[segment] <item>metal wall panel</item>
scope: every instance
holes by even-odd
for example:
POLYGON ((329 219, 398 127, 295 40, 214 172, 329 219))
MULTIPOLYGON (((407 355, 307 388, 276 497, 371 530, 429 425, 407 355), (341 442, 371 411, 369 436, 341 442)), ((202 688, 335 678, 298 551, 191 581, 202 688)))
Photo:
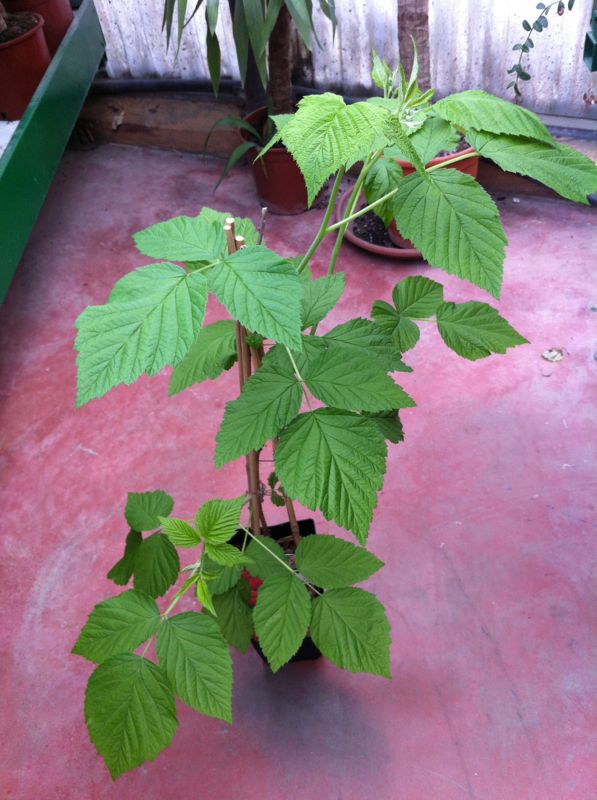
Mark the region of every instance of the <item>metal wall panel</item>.
MULTIPOLYGON (((516 60, 511 48, 524 34, 521 24, 524 15, 532 21, 538 13, 535 0, 509 1, 497 4, 491 0, 430 0, 430 39, 432 83, 441 95, 470 88, 481 88, 498 95, 512 97, 504 90, 509 78, 505 72, 516 60)), ((573 10, 558 18, 554 8, 550 13, 548 29, 533 36, 535 46, 527 58, 532 79, 523 85, 525 106, 540 112, 570 116, 597 118, 597 105, 589 106, 583 99, 583 94, 595 86, 595 75, 591 76, 582 60, 584 37, 589 25, 592 0, 576 0, 573 10)))
MULTIPOLYGON (((430 41, 432 81, 441 95, 467 88, 481 88, 506 97, 507 70, 513 61, 512 45, 520 39, 522 13, 531 18, 536 14, 534 0, 496 2, 489 0, 430 0, 430 41)), ((205 48, 205 20, 202 12, 190 23, 177 56, 175 43, 167 50, 161 27, 163 0, 95 0, 107 44, 108 72, 111 77, 161 77, 204 78, 208 76, 205 48)), ((334 39, 328 21, 317 8, 314 14, 321 48, 314 44, 313 55, 314 79, 318 87, 341 89, 350 94, 369 88, 370 53, 372 46, 393 63, 398 57, 397 0, 337 0, 338 28, 334 39)), ((582 62, 582 46, 593 0, 577 0, 574 9, 560 17, 551 12, 549 29, 535 36, 536 45, 530 57, 531 81, 525 85, 525 105, 538 111, 580 117, 597 117, 597 106, 583 102, 583 95, 595 88, 595 75, 591 76, 582 62)), ((238 71, 227 6, 222 2, 222 13, 218 25, 222 50, 223 75, 238 79, 238 71)))

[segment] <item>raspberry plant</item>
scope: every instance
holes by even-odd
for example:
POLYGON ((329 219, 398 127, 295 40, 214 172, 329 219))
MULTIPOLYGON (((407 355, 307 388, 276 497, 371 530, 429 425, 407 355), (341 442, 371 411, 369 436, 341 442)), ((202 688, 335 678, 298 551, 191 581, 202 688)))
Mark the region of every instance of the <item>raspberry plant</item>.
POLYGON ((475 180, 449 167, 463 157, 457 154, 439 170, 425 164, 448 142, 463 134, 476 151, 505 169, 535 178, 571 200, 583 203, 597 188, 597 170, 588 158, 555 141, 535 114, 480 91, 464 91, 433 104, 401 72, 397 89, 388 88, 398 75, 377 59, 374 76, 385 95, 349 105, 331 92, 304 98, 295 114, 279 120, 278 135, 303 172, 311 203, 330 177, 334 182, 321 224, 307 253, 288 259, 267 248, 253 223, 205 207, 196 217, 181 216, 152 226, 134 235, 140 253, 157 261, 121 277, 105 304, 88 307, 77 320, 78 405, 172 365, 169 395, 238 367, 241 392, 227 403, 215 446, 216 467, 244 456, 247 464, 248 490, 232 489, 233 498, 204 501, 192 522, 172 516, 173 499, 162 491, 129 494, 124 514, 128 528, 123 555, 107 575, 117 586, 130 587, 94 607, 72 651, 96 663, 85 696, 85 715, 90 737, 114 778, 152 758, 169 745, 177 726, 175 696, 201 713, 231 722, 232 664, 229 647, 245 652, 255 634, 274 672, 291 659, 308 632, 324 656, 340 668, 389 677, 390 628, 382 605, 373 594, 356 586, 384 565, 364 547, 386 468, 386 449, 404 438, 399 412, 416 404, 393 376, 410 370, 402 356, 418 343, 421 321, 436 325, 445 344, 465 359, 478 360, 527 342, 489 302, 452 302, 439 281, 418 275, 397 282, 390 298, 375 301, 368 317, 355 316, 321 334, 319 327, 344 291, 345 275, 335 269, 347 224, 370 208, 391 216, 430 264, 471 283, 499 299, 506 239, 495 203, 475 180), (354 534, 357 544, 326 534, 300 539, 293 499, 354 534), (293 557, 268 535, 264 509, 265 494, 287 509, 294 542, 293 557), (331 222, 344 172, 361 162, 343 221, 331 222), (326 276, 313 279, 309 265, 322 241, 331 234, 336 237, 326 276), (230 319, 201 326, 210 294, 227 309, 230 319), (398 150, 415 166, 415 173, 405 178, 387 157, 398 150), (260 473, 260 452, 270 445, 274 450, 274 470, 264 482, 260 473), (203 610, 173 613, 181 597, 192 591, 203 610), (263 582, 252 610, 243 569, 263 582), (181 569, 179 551, 190 553, 190 562, 181 569), (363 189, 369 205, 357 209, 363 189), (156 601, 170 593, 162 611, 156 601))

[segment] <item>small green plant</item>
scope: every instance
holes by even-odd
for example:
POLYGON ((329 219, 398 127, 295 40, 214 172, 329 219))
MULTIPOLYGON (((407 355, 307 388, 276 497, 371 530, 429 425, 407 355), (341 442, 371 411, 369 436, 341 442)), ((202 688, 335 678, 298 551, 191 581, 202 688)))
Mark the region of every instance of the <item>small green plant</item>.
POLYGON ((548 14, 552 8, 557 7, 557 16, 563 16, 567 6, 568 11, 572 11, 575 0, 555 0, 547 5, 541 2, 536 5, 536 9, 540 12, 536 19, 531 23, 527 19, 523 20, 522 25, 525 35, 522 41, 513 45, 512 50, 518 53, 518 61, 513 64, 511 68, 507 70, 508 74, 516 76, 507 85, 506 89, 513 89, 516 100, 522 99, 521 82, 529 81, 532 77, 528 70, 523 68, 522 64, 523 56, 529 54, 534 47, 533 36, 537 35, 548 28, 548 14))
MULTIPOLYGON (((385 207, 429 263, 500 298, 506 239, 495 203, 474 179, 454 169, 425 166, 432 142, 450 127, 502 168, 534 177, 569 199, 583 203, 597 188, 597 170, 588 158, 555 141, 538 118, 525 109, 479 91, 465 91, 428 106, 401 77, 400 92, 348 105, 332 92, 305 98, 277 133, 302 170, 311 202, 329 178, 334 178, 326 211, 307 253, 288 259, 267 248, 252 221, 205 208, 195 217, 180 216, 142 230, 133 237, 141 254, 159 260, 121 277, 105 304, 88 307, 77 319, 78 406, 100 397, 114 387, 172 366, 169 395, 217 377, 237 363, 241 391, 227 403, 215 445, 215 466, 245 457, 248 477, 247 492, 231 486, 230 497, 204 500, 192 521, 173 516, 173 499, 163 491, 129 494, 124 513, 127 530, 123 555, 107 575, 116 585, 129 588, 94 607, 72 651, 96 664, 86 690, 85 715, 90 737, 114 778, 154 757, 171 742, 177 726, 175 696, 201 713, 231 722, 232 666, 229 647, 245 652, 254 635, 274 672, 291 659, 308 632, 324 657, 342 669, 390 677, 390 628, 381 602, 370 592, 355 586, 378 570, 383 563, 364 547, 385 473, 387 449, 404 438, 399 412, 416 404, 392 376, 410 371, 402 356, 416 345, 422 327, 434 326, 449 349, 472 362, 526 342, 489 302, 452 302, 440 282, 422 275, 398 281, 390 298, 375 301, 368 316, 355 316, 321 334, 319 327, 344 292, 345 275, 335 269, 347 224, 367 210, 385 207), (416 170, 406 178, 394 173, 390 187, 363 209, 354 210, 363 187, 392 146, 404 153, 416 170), (358 544, 330 535, 300 537, 293 499, 354 534, 358 544), (293 542, 284 548, 267 535, 265 497, 287 509, 293 542), (331 222, 344 172, 357 163, 362 165, 343 220, 331 222), (336 236, 326 275, 314 279, 309 265, 325 237, 336 236), (231 318, 202 326, 210 294, 226 308, 231 318), (262 481, 259 456, 264 447, 273 447, 274 471, 262 481), (242 569, 263 581, 253 610, 242 569), (181 596, 194 593, 199 610, 174 613, 181 596), (169 595, 161 611, 156 600, 169 595)), ((376 76, 389 87, 389 77, 378 63, 376 76)))

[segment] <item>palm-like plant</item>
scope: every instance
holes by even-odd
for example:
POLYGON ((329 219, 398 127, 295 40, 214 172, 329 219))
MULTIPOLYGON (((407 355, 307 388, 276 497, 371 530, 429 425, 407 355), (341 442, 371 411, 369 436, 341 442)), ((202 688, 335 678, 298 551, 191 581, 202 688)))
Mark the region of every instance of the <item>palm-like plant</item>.
MULTIPOLYGON (((291 75, 291 35, 293 22, 304 45, 311 50, 311 38, 314 33, 311 0, 227 0, 230 6, 236 50, 242 84, 248 88, 252 70, 256 73, 257 81, 268 92, 272 113, 291 113, 293 107, 291 75)), ((186 0, 164 0, 163 24, 169 43, 175 28, 179 46, 185 28, 203 6, 207 24, 206 42, 209 71, 214 92, 218 93, 220 76, 220 48, 216 28, 220 7, 220 0, 196 0, 194 6, 186 0)), ((335 0, 319 0, 320 9, 336 28, 335 0)), ((248 96, 249 109, 254 105, 248 96)))

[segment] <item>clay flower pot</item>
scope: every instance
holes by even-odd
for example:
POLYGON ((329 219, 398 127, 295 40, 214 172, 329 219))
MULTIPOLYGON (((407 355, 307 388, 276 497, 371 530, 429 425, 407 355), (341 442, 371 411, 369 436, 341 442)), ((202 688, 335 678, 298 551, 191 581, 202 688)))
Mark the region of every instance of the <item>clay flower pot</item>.
POLYGON ((34 19, 32 27, 14 38, 0 43, 0 119, 9 120, 17 120, 22 117, 36 89, 50 62, 50 55, 43 31, 44 21, 42 17, 36 14, 31 14, 34 19))
POLYGON ((12 13, 24 11, 32 12, 41 15, 45 21, 44 32, 50 54, 54 54, 73 19, 73 13, 69 0, 4 0, 4 4, 8 12, 12 13))
MULTIPOLYGON (((303 177, 292 157, 285 147, 272 147, 263 158, 255 162, 260 149, 256 146, 247 153, 251 166, 252 172, 260 202, 275 214, 288 215, 299 214, 306 210, 308 205, 307 191, 303 177)), ((264 106, 248 114, 244 119, 254 127, 259 130, 267 118, 268 110, 264 106)), ((240 135, 244 141, 251 141, 250 134, 242 129, 240 135)))

